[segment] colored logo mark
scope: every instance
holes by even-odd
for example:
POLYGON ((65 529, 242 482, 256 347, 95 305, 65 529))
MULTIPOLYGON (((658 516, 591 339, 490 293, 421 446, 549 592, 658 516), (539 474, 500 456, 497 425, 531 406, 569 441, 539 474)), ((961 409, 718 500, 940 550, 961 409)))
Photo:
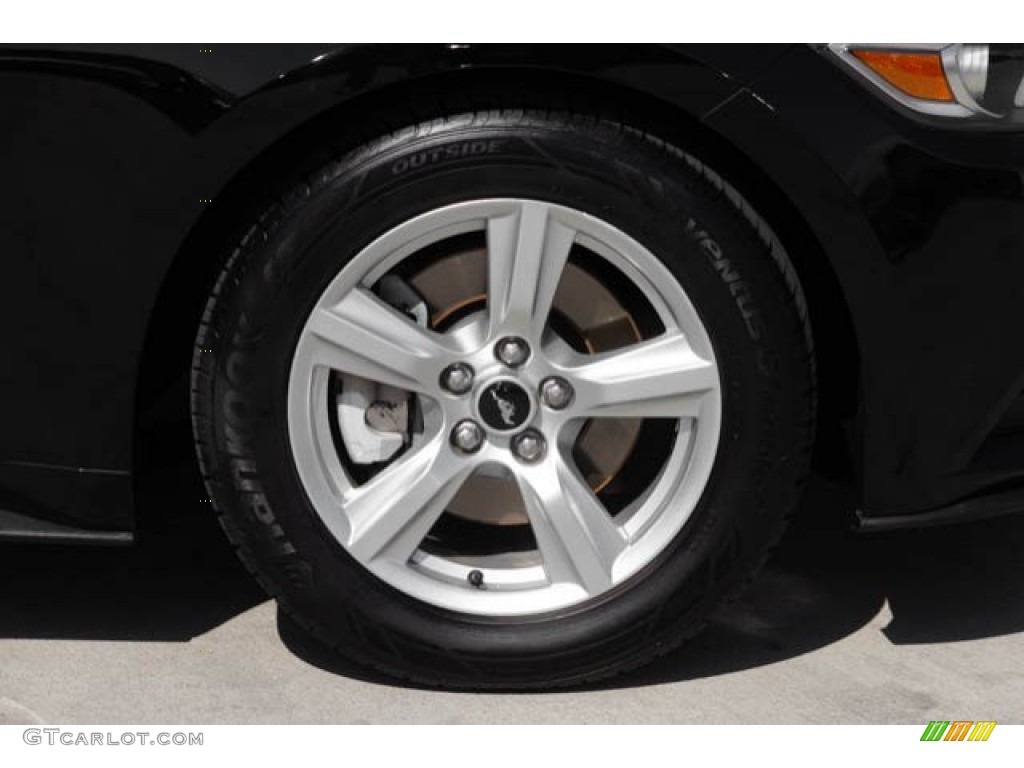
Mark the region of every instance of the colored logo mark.
POLYGON ((930 721, 920 739, 924 741, 987 741, 997 724, 997 721, 930 721))

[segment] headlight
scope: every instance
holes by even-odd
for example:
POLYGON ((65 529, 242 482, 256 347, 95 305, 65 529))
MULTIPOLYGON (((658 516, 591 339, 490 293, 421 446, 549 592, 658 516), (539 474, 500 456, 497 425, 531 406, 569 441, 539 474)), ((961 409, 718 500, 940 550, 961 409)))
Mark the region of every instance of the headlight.
POLYGON ((1012 44, 960 44, 896 45, 853 44, 830 44, 828 49, 891 98, 918 112, 938 116, 1024 122, 1024 45, 1012 44))

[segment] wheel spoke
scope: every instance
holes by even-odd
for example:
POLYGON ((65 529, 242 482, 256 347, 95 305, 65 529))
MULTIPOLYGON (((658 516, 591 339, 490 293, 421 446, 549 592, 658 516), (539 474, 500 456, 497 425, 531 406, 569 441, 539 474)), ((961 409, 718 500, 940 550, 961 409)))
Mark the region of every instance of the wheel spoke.
POLYGON ((487 225, 488 269, 488 295, 491 336, 508 334, 521 335, 538 340, 549 315, 554 296, 576 234, 575 230, 558 220, 548 204, 524 200, 512 213, 489 219, 487 225))
POLYGON ((346 545, 354 556, 363 561, 384 557, 404 564, 410 558, 472 471, 472 463, 451 455, 444 437, 436 437, 424 446, 404 457, 361 486, 352 489, 343 497, 343 507, 350 524, 350 535, 346 545))
POLYGON ((437 389, 437 376, 452 352, 442 342, 440 337, 421 327, 364 289, 355 289, 336 305, 316 310, 309 321, 309 344, 312 363, 412 391, 431 393, 437 389))
POLYGON ((581 364, 566 371, 577 389, 573 412, 580 417, 661 418, 698 418, 705 394, 718 387, 718 375, 715 365, 697 355, 680 333, 672 333, 594 358, 580 358, 581 364))
POLYGON ((565 582, 578 584, 590 594, 597 594, 612 585, 612 566, 627 544, 624 534, 577 472, 558 456, 552 458, 519 475, 521 493, 549 580, 553 583, 565 582))

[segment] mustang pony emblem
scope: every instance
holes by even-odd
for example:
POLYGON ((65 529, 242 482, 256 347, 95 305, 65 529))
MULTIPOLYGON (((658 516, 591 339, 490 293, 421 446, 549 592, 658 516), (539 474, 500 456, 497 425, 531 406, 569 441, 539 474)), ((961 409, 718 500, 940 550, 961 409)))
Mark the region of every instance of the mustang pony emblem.
POLYGON ((511 401, 501 398, 492 388, 489 393, 499 410, 504 423, 509 426, 515 426, 515 405, 511 401))

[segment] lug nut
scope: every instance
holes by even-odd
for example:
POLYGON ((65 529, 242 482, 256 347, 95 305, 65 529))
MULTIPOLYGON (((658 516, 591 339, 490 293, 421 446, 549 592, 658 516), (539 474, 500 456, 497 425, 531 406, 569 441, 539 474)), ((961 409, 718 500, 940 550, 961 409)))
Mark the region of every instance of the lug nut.
POLYGON ((573 399, 574 393, 572 386, 566 380, 559 377, 550 377, 541 382, 540 389, 540 396, 543 403, 548 407, 554 410, 561 410, 567 407, 573 399))
POLYGON ((495 354, 498 360, 510 367, 517 367, 523 364, 528 358, 530 354, 530 348, 526 341, 520 338, 514 337, 506 337, 499 340, 495 346, 495 354))
POLYGON ((453 394, 460 395, 469 392, 473 385, 474 377, 474 372, 469 366, 463 363, 455 363, 445 368, 441 375, 440 380, 441 386, 447 391, 453 394))
POLYGON ((529 429, 516 436, 512 441, 512 449, 515 455, 521 460, 528 463, 534 463, 542 458, 546 449, 546 442, 541 434, 535 430, 529 429))
POLYGON ((468 454, 474 453, 480 449, 483 443, 484 437, 484 433, 481 427, 474 421, 467 419, 456 424, 451 433, 451 442, 454 448, 461 453, 468 454))

